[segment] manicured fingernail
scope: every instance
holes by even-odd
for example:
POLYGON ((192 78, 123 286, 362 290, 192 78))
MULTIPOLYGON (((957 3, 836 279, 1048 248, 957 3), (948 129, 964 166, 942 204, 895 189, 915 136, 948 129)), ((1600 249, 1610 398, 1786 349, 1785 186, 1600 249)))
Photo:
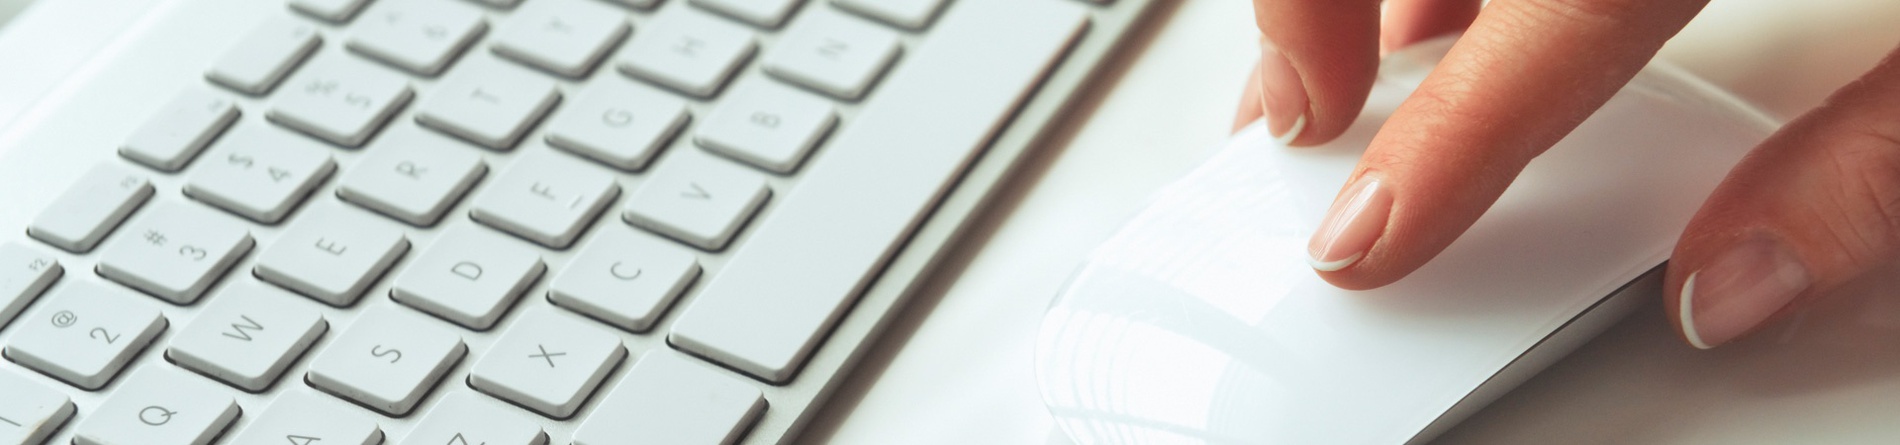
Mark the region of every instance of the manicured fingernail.
POLYGON ((1363 258, 1384 231, 1391 210, 1392 198, 1379 176, 1371 172, 1361 176, 1333 205, 1309 243, 1309 262, 1315 270, 1331 272, 1343 269, 1363 258))
POLYGON ((1798 258, 1778 239, 1762 236, 1739 242, 1717 257, 1706 267, 1691 273, 1680 292, 1680 322, 1686 339, 1696 348, 1707 349, 1730 342, 1763 322, 1787 305, 1810 286, 1811 277, 1798 258))
POLYGON ((1297 137, 1306 124, 1306 114, 1309 107, 1309 99, 1299 74, 1288 58, 1269 41, 1262 39, 1259 75, 1261 102, 1268 121, 1268 131, 1283 145, 1297 137))

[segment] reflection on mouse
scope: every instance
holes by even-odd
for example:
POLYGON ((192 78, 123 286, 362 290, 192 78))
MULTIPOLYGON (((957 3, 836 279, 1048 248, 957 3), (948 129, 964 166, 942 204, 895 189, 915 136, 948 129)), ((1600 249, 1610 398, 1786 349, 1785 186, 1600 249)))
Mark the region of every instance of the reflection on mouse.
POLYGON ((1431 263, 1393 285, 1370 291, 1344 291, 1317 278, 1306 258, 1307 239, 1380 124, 1451 44, 1442 40, 1414 46, 1387 58, 1366 110, 1345 135, 1324 147, 1279 147, 1258 123, 1245 129, 1184 178, 1166 188, 1088 259, 1053 303, 1039 333, 1035 366, 1044 400, 1060 427, 1077 443, 1414 443, 1428 440, 1641 306, 1659 301, 1660 266, 1686 222, 1725 172, 1775 128, 1774 121, 1718 90, 1667 66, 1651 66, 1562 142, 1533 162, 1487 214, 1431 263))

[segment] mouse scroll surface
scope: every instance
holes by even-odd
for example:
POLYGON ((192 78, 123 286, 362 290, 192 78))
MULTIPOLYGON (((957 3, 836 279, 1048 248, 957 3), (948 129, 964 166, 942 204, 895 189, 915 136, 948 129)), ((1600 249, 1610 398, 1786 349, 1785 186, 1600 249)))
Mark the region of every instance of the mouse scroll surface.
POLYGON ((1198 168, 1165 189, 1091 256, 1051 306, 1039 334, 1035 366, 1043 397, 1060 427, 1079 443, 1403 443, 1420 439, 1427 426, 1506 366, 1588 308, 1665 260, 1682 228, 1726 172, 1775 125, 1721 93, 1667 67, 1651 67, 1564 140, 1531 163, 1489 211, 1433 261, 1394 285, 1370 291, 1342 291, 1319 279, 1306 261, 1306 242, 1385 117, 1415 87, 1447 44, 1439 41, 1388 58, 1364 113, 1344 136, 1322 147, 1277 147, 1259 123, 1242 130, 1198 168))

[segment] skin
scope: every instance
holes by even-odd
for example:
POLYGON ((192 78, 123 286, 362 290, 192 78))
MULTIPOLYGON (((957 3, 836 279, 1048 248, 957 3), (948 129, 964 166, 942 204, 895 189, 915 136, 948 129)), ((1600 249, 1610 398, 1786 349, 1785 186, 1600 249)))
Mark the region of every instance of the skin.
MULTIPOLYGON (((1382 17, 1379 0, 1253 0, 1264 42, 1290 63, 1308 100, 1303 116, 1272 116, 1264 111, 1262 89, 1285 88, 1283 76, 1261 76, 1259 67, 1243 92, 1235 128, 1267 116, 1270 129, 1286 129, 1295 117, 1306 118, 1291 145, 1318 145, 1339 136, 1361 111, 1381 53, 1436 36, 1464 33, 1447 56, 1379 130, 1347 185, 1370 172, 1378 174, 1393 200, 1382 231, 1360 259, 1338 270, 1316 272, 1326 281, 1345 289, 1372 289, 1392 283, 1422 266, 1470 227, 1532 159, 1553 145, 1603 104, 1703 8, 1707 0, 1494 0, 1482 7, 1478 0, 1386 0, 1382 17)), ((1668 269, 1665 307, 1681 332, 1684 322, 1680 296, 1688 279, 1746 240, 1768 238, 1782 244, 1810 281, 1784 304, 1777 298, 1767 311, 1735 320, 1712 320, 1753 330, 1778 319, 1900 255, 1900 117, 1900 58, 1898 50, 1823 104, 1784 126, 1745 157, 1706 201, 1681 236, 1668 269)), ((1695 291, 1697 304, 1757 296, 1719 293, 1706 283, 1695 291)), ((1734 340, 1739 334, 1700 339, 1698 347, 1711 347, 1734 340)), ((1699 315, 1722 318, 1719 310, 1699 315)))

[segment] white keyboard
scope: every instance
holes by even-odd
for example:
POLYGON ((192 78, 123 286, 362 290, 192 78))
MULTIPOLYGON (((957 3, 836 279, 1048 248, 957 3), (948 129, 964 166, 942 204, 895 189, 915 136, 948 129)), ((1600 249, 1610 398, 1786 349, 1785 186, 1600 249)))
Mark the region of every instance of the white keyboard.
MULTIPOLYGON (((63 184, 42 190, 44 207, 20 221, 21 236, 0 246, 0 443, 70 442, 80 444, 616 444, 777 443, 793 441, 988 191, 1128 29, 1148 1, 1018 0, 291 0, 229 27, 224 47, 205 52, 195 79, 156 83, 171 92, 63 184)), ((230 0, 172 0, 171 14, 213 14, 230 0)))

